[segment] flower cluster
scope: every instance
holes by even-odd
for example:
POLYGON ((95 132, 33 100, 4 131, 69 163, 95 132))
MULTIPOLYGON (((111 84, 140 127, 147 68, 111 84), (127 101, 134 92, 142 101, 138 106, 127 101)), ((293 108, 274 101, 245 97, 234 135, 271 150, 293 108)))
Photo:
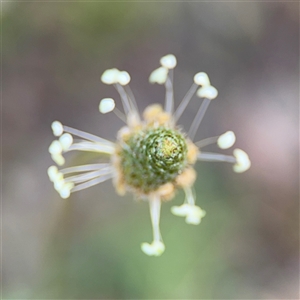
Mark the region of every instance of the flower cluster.
POLYGON ((170 54, 161 58, 160 62, 161 66, 151 73, 149 79, 150 83, 165 85, 166 91, 164 108, 158 104, 149 105, 140 116, 135 98, 129 86, 130 76, 126 71, 121 71, 115 68, 107 70, 101 75, 101 81, 116 88, 120 96, 124 112, 115 107, 115 101, 111 98, 105 98, 100 101, 99 110, 103 115, 112 111, 127 124, 119 130, 116 142, 112 142, 88 133, 63 125, 58 120, 52 123, 53 134, 59 138, 51 143, 49 150, 52 158, 57 165, 61 166, 65 164, 64 154, 73 150, 94 152, 108 155, 109 159, 106 163, 99 163, 76 166, 59 169, 55 166, 49 167, 48 174, 56 189, 62 198, 68 198, 71 193, 96 185, 111 178, 118 194, 123 195, 127 192, 131 192, 138 198, 149 202, 151 219, 153 230, 153 242, 141 244, 142 251, 148 255, 155 256, 161 255, 165 248, 159 228, 161 203, 173 199, 177 189, 183 189, 185 196, 184 203, 180 206, 172 206, 171 211, 174 215, 184 217, 187 223, 196 225, 200 223, 206 212, 196 205, 193 187, 196 177, 196 173, 193 167, 197 161, 216 161, 232 163, 234 171, 240 173, 250 168, 250 161, 248 156, 242 149, 235 149, 232 156, 201 151, 205 146, 216 143, 220 149, 229 149, 235 142, 235 135, 231 130, 221 135, 194 142, 194 137, 208 107, 211 101, 217 97, 218 91, 212 86, 206 73, 201 72, 194 75, 194 82, 175 111, 174 106, 173 83, 173 70, 177 63, 175 56, 170 54), (176 124, 195 93, 203 100, 187 134, 183 132, 176 124))

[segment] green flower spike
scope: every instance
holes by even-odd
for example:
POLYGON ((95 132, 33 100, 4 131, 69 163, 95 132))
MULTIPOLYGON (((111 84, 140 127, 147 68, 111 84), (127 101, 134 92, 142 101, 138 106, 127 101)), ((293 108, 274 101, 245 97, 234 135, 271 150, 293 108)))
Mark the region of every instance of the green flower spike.
POLYGON ((130 137, 120 153, 121 161, 120 168, 122 169, 124 180, 128 186, 132 187, 137 193, 146 194, 153 192, 163 185, 170 182, 174 182, 175 178, 184 170, 187 164, 187 144, 184 136, 179 131, 161 126, 154 128, 146 128, 137 132, 130 137))
POLYGON ((184 217, 187 224, 198 225, 207 212, 195 205, 195 196, 192 189, 196 177, 196 173, 193 167, 198 160, 207 161, 216 161, 232 163, 234 171, 239 173, 248 170, 251 164, 247 154, 240 149, 234 149, 233 156, 201 151, 203 147, 215 143, 222 149, 230 148, 235 143, 235 136, 233 132, 229 131, 219 136, 205 139, 195 143, 193 141, 198 128, 211 101, 217 97, 218 91, 212 86, 206 73, 200 72, 195 75, 193 84, 175 111, 174 110, 173 81, 173 70, 177 63, 175 56, 170 54, 160 58, 161 66, 152 72, 149 78, 150 83, 165 84, 166 91, 164 108, 158 104, 149 105, 140 116, 135 98, 129 86, 130 76, 126 71, 120 71, 115 68, 106 70, 101 77, 101 82, 114 86, 120 95, 124 113, 115 107, 115 101, 111 98, 103 98, 99 105, 99 111, 104 114, 112 111, 127 124, 119 130, 116 141, 112 142, 88 133, 63 125, 58 120, 52 123, 53 134, 59 138, 52 142, 49 148, 49 153, 56 164, 60 166, 65 164, 64 154, 73 150, 108 154, 110 160, 105 163, 96 163, 59 169, 55 166, 49 166, 48 175, 54 186, 62 198, 68 198, 74 192, 82 190, 110 179, 112 179, 117 192, 121 195, 131 191, 137 199, 141 199, 149 202, 151 220, 153 231, 153 243, 142 243, 141 248, 144 253, 151 256, 159 256, 166 250, 160 232, 160 211, 162 202, 172 200, 177 189, 183 189, 186 195, 184 203, 180 206, 173 206, 171 211, 174 215, 184 217), (187 134, 183 132, 176 126, 179 119, 195 93, 203 100, 187 134))

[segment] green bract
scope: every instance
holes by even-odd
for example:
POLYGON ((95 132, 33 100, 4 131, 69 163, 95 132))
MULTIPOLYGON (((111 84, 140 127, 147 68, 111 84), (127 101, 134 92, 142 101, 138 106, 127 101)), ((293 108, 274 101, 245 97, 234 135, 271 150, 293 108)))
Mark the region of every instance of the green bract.
POLYGON ((123 147, 120 153, 121 161, 121 166, 126 184, 131 187, 137 189, 142 193, 147 194, 157 189, 163 184, 174 181, 177 175, 183 171, 187 164, 187 146, 185 137, 177 130, 166 128, 162 126, 161 127, 142 130, 132 135, 123 147))

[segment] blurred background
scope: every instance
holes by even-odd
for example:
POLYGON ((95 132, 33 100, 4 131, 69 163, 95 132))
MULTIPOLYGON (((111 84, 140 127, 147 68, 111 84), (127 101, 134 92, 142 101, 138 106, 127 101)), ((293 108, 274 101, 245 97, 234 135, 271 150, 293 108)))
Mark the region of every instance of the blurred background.
MULTIPOLYGON (((22 3, 2 2, 3 108, 3 152, 3 240, 3 299, 299 299, 299 173, 298 139, 299 87, 299 3, 254 3, 121 2, 117 3, 85 2, 56 2, 22 3), (162 257, 156 258, 145 256, 140 249, 141 242, 150 242, 152 237, 148 204, 135 202, 131 195, 118 197, 110 181, 74 194, 67 200, 60 199, 48 179, 47 168, 53 164, 47 149, 54 138, 50 126, 53 120, 60 120, 64 124, 113 140, 122 123, 114 114, 102 115, 98 112, 99 101, 105 97, 115 97, 120 108, 120 101, 114 89, 101 83, 99 79, 105 69, 115 67, 129 72, 132 78, 131 85, 141 110, 151 103, 163 103, 164 87, 148 84, 148 76, 159 64, 160 57, 170 53, 175 54, 179 62, 175 72, 175 100, 177 105, 190 87, 195 73, 203 71, 208 73, 212 83, 219 91, 219 97, 212 102, 197 134, 197 140, 233 130, 237 137, 236 147, 244 149, 251 158, 252 168, 244 174, 235 174, 227 163, 197 163, 198 178, 196 183, 197 203, 208 213, 199 226, 188 225, 181 219, 170 214, 170 206, 182 203, 184 196, 180 191, 175 200, 162 206, 161 229, 167 249, 162 257)), ((199 104, 195 97, 179 122, 188 130, 199 104)), ((68 155, 70 164, 75 157, 68 155)))

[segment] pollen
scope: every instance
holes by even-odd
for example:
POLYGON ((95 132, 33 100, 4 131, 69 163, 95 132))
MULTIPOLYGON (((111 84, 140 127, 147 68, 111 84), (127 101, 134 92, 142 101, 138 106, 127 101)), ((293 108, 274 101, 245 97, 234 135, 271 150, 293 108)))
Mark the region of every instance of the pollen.
POLYGON ((155 105, 151 105, 146 108, 143 113, 144 120, 150 125, 158 126, 162 125, 166 125, 168 123, 172 120, 172 118, 171 114, 163 110, 162 106, 158 104, 153 104, 155 105))
POLYGON ((157 191, 162 200, 166 201, 170 200, 174 197, 175 193, 175 188, 174 184, 170 183, 165 183, 167 184, 162 185, 157 191))
POLYGON ((193 143, 190 141, 189 140, 187 144, 188 146, 188 150, 187 157, 188 161, 190 164, 194 164, 197 160, 197 156, 199 152, 199 150, 197 146, 193 143))
POLYGON ((186 168, 181 174, 177 176, 176 180, 176 184, 180 187, 184 188, 185 187, 191 187, 194 183, 196 179, 196 173, 194 169, 192 168, 186 168))
POLYGON ((144 110, 143 114, 143 118, 144 116, 145 121, 149 122, 153 122, 156 118, 158 114, 159 114, 164 111, 163 110, 162 106, 158 104, 154 104, 149 106, 144 110))

